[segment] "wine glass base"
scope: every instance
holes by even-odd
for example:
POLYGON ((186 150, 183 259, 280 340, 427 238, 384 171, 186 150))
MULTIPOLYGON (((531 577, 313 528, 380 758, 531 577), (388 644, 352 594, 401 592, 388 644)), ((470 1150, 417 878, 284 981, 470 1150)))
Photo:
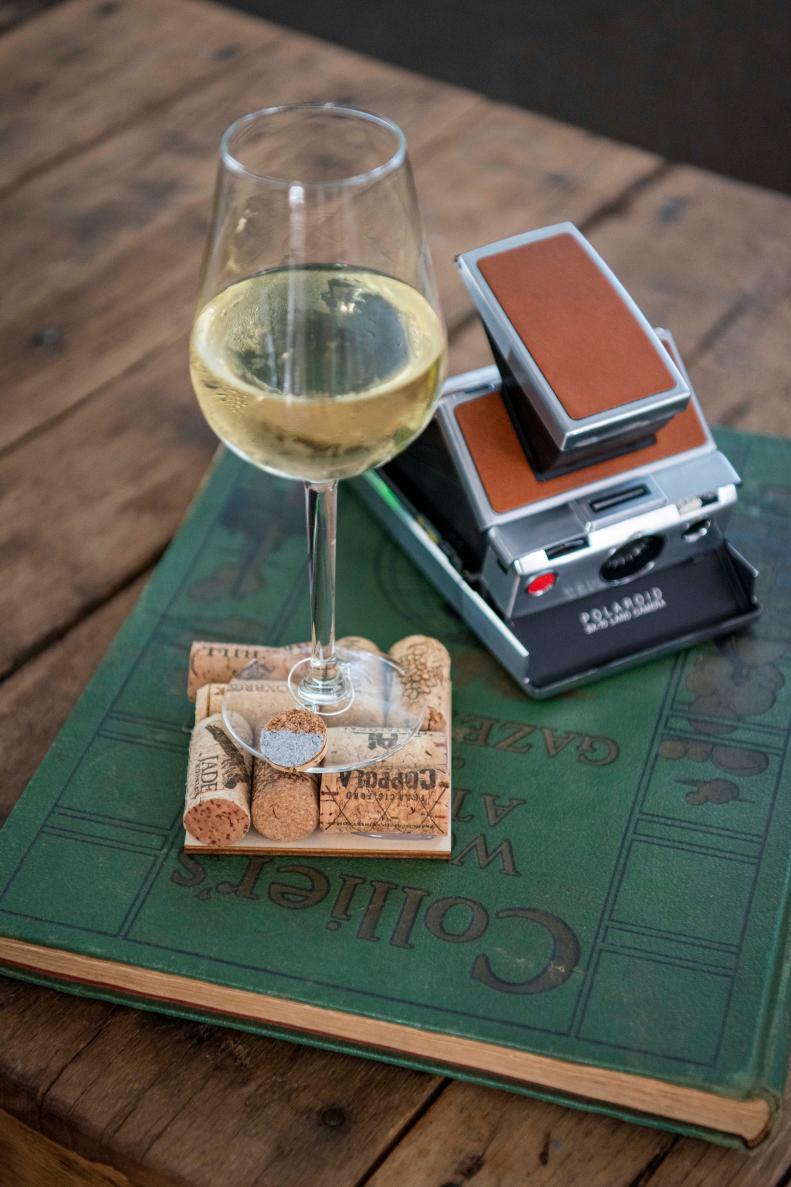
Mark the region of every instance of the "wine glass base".
POLYGON ((310 686, 304 694, 305 676, 310 676, 310 659, 300 660, 290 672, 287 691, 281 686, 256 682, 253 672, 241 671, 229 685, 223 700, 222 715, 228 733, 237 744, 256 757, 267 760, 260 746, 261 730, 275 713, 291 707, 309 708, 324 718, 328 728, 328 746, 321 764, 305 768, 310 774, 332 773, 362 768, 388 759, 404 748, 419 731, 423 710, 410 699, 403 669, 389 657, 362 650, 339 648, 337 654, 338 671, 342 676, 344 689, 340 701, 328 698, 323 704, 313 696, 310 686), (272 699, 272 689, 278 689, 280 700, 276 705, 272 699))
POLYGON ((298 705, 328 719, 346 713, 354 705, 356 691, 351 673, 347 670, 348 664, 337 659, 334 665, 334 679, 317 680, 311 659, 307 658, 295 664, 289 674, 288 681, 289 691, 298 705))

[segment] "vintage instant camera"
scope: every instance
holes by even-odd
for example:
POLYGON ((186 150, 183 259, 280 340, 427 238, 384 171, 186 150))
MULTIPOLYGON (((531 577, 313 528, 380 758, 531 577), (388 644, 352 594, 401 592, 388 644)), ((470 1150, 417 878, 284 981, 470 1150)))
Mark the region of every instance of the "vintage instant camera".
POLYGON ((393 462, 357 481, 357 490, 422 570, 530 696, 543 697, 745 625, 760 613, 754 590, 756 572, 725 539, 724 531, 737 496, 738 474, 715 445, 670 333, 653 329, 612 272, 573 224, 564 223, 503 240, 461 255, 457 262, 485 326, 497 364, 450 379, 429 428, 393 462))

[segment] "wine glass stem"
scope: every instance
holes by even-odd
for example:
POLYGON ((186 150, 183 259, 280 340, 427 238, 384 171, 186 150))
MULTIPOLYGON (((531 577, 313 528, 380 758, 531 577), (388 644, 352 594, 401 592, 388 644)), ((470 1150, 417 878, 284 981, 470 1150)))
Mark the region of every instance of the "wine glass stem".
POLYGON ((308 684, 312 696, 330 700, 339 695, 343 682, 339 674, 335 651, 335 620, 337 482, 322 483, 305 483, 308 541, 308 553, 312 633, 312 654, 309 674, 303 679, 303 687, 308 684))

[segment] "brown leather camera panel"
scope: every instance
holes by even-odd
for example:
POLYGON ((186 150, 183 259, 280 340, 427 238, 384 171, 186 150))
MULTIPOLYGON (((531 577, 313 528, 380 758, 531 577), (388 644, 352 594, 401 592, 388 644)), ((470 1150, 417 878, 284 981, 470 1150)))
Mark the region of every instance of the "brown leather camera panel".
POLYGON ((614 478, 639 466, 654 463, 707 444, 708 438, 702 421, 693 402, 657 432, 655 443, 613 459, 540 481, 528 463, 500 393, 493 392, 460 404, 455 410, 456 418, 492 509, 497 513, 504 513, 603 479, 614 478))
POLYGON ((567 232, 478 259, 478 268, 569 417, 579 420, 674 388, 677 384, 667 365, 628 306, 578 241, 567 232))

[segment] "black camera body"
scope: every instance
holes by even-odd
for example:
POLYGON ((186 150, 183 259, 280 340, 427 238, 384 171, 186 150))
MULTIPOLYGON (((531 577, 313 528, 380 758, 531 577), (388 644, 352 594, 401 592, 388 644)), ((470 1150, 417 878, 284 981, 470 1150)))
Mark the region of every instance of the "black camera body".
POLYGON ((613 274, 572 224, 560 224, 466 253, 458 263, 487 329, 496 364, 448 380, 432 422, 422 436, 383 468, 355 481, 366 503, 530 696, 543 697, 745 625, 760 613, 754 592, 756 572, 729 544, 724 533, 737 496, 738 475, 714 443, 670 333, 652 329, 613 274))

